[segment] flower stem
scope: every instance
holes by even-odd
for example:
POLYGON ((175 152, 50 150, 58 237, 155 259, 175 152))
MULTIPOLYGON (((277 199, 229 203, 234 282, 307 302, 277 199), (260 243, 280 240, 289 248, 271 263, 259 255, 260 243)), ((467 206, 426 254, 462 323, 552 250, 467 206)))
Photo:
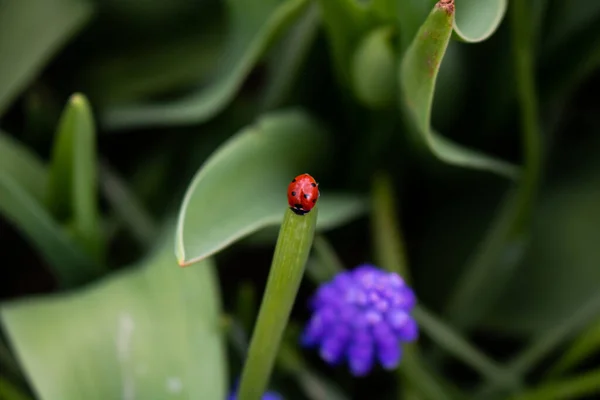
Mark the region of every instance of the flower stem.
POLYGON ((238 397, 239 400, 260 400, 266 390, 273 366, 305 268, 306 263, 313 241, 319 207, 315 206, 307 215, 299 216, 287 208, 280 231, 265 291, 242 374, 238 397))

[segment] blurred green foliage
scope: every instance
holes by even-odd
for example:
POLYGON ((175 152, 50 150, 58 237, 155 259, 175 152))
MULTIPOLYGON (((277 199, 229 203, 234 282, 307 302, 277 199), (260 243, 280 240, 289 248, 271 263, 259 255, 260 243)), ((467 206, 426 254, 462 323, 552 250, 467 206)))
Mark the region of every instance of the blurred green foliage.
POLYGON ((182 398, 223 400, 241 371, 245 347, 256 313, 254 301, 262 292, 286 202, 286 183, 298 173, 309 172, 320 182, 318 236, 270 382, 286 399, 467 399, 541 399, 592 398, 600 392, 600 245, 600 99, 600 2, 585 0, 333 0, 111 0, 0 0, 0 232, 2 276, 0 283, 0 399, 40 398, 46 400, 182 398), (411 279, 421 302, 416 316, 423 332, 421 341, 408 349, 398 374, 379 371, 360 381, 297 349, 298 327, 306 321, 305 302, 318 283, 338 270, 372 260, 411 279))

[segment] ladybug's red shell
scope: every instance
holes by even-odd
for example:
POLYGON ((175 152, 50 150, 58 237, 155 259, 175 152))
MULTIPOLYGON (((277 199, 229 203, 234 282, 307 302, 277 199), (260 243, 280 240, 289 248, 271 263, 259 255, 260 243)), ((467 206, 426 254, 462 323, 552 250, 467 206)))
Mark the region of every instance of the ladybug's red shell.
POLYGON ((309 212, 315 205, 320 195, 318 184, 313 177, 308 174, 301 174, 293 179, 288 188, 287 196, 290 209, 299 215, 303 215, 309 212))

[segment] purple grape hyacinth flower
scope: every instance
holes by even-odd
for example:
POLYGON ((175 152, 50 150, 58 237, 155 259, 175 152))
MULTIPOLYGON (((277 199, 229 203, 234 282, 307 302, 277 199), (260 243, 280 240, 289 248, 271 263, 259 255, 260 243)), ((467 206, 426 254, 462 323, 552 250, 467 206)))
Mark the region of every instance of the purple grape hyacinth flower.
POLYGON ((365 376, 370 372, 376 360, 386 369, 393 369, 399 364, 401 357, 401 342, 412 342, 418 338, 418 325, 410 314, 416 303, 416 297, 413 291, 398 274, 381 270, 373 265, 363 264, 353 270, 340 273, 330 281, 322 285, 309 303, 313 314, 302 335, 302 344, 307 347, 319 346, 320 356, 331 365, 335 365, 347 359, 351 373, 355 376, 365 376))

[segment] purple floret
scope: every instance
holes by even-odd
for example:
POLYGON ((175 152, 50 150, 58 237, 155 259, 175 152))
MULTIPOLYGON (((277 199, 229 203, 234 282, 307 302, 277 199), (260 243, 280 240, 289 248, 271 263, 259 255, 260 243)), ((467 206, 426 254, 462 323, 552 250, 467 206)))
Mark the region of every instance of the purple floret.
POLYGON ((418 337, 418 326, 410 313, 416 304, 415 294, 399 275, 384 271, 374 266, 366 264, 339 274, 332 280, 322 285, 309 303, 313 314, 302 335, 302 344, 307 347, 318 347, 321 358, 333 366, 347 360, 352 375, 363 376, 368 374, 377 361, 384 369, 392 369, 398 366, 402 355, 401 342, 414 342, 418 337))

